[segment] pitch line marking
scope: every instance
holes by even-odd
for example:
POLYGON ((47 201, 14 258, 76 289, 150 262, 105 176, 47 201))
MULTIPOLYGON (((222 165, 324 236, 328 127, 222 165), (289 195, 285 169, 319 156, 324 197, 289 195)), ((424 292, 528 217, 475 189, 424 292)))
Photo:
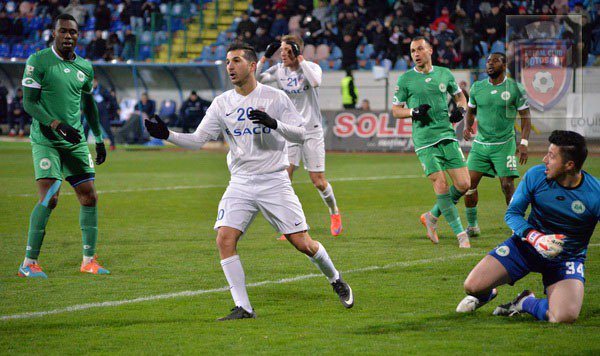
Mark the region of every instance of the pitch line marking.
MULTIPOLYGON (((109 190, 100 190, 96 192, 99 194, 121 193, 134 192, 157 191, 180 190, 199 189, 222 188, 226 188, 228 185, 220 184, 210 184, 208 185, 182 186, 154 187, 133 188, 109 190)), ((388 176, 353 177, 347 177, 328 179, 330 181, 334 182, 357 181, 376 181, 381 180, 404 179, 424 178, 424 175, 392 175, 388 176)), ((36 197, 38 194, 19 194, 10 196, 27 197, 36 197)), ((304 184, 313 183, 307 180, 300 180, 293 183, 304 184)), ((66 192, 61 192, 60 195, 74 195, 75 193, 71 191, 66 192)))
MULTIPOLYGON (((50 315, 73 312, 95 308, 112 307, 135 303, 183 297, 190 297, 205 294, 209 294, 228 291, 229 287, 225 287, 203 290, 185 291, 147 296, 131 299, 83 304, 74 305, 67 307, 47 311, 35 312, 30 312, 1 316, 0 320, 28 319, 50 315)), ((441 262, 469 257, 476 256, 481 256, 481 253, 471 253, 434 258, 392 263, 382 266, 372 266, 342 271, 343 274, 353 273, 357 273, 376 270, 388 269, 396 267, 408 267, 436 262, 441 262)), ((247 284, 247 287, 257 287, 265 285, 289 283, 307 279, 319 277, 323 278, 323 274, 307 274, 294 277, 280 279, 275 281, 269 280, 247 284)))

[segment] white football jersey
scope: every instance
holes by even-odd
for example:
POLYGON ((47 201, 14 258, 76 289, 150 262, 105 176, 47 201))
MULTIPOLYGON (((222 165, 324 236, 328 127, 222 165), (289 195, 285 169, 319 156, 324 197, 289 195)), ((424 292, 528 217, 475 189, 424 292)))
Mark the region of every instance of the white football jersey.
POLYGON ((284 91, 292 101, 296 108, 305 119, 305 127, 307 136, 314 134, 323 133, 322 122, 322 117, 318 101, 318 87, 314 87, 306 77, 302 66, 306 66, 313 76, 318 78, 319 83, 322 76, 322 70, 318 64, 304 60, 301 66, 296 70, 292 70, 284 66, 282 62, 271 67, 260 77, 262 82, 276 81, 277 87, 284 91))
POLYGON ((304 123, 303 117, 298 113, 290 99, 281 91, 271 87, 257 83, 257 87, 252 92, 246 96, 241 95, 232 89, 216 97, 211 104, 197 130, 207 134, 215 140, 222 133, 230 149, 227 158, 228 166, 232 175, 252 175, 270 173, 283 170, 289 166, 287 147, 285 138, 277 130, 273 130, 260 124, 254 124, 248 118, 248 114, 254 109, 264 111, 276 120, 292 126, 301 127, 304 123))

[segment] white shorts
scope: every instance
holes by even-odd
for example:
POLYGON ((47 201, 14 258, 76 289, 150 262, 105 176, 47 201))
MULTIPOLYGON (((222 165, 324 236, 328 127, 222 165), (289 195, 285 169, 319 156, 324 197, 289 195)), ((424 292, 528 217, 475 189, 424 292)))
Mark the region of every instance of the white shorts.
POLYGON ((219 204, 217 219, 214 226, 215 230, 223 226, 230 227, 245 232, 260 211, 268 222, 281 234, 288 234, 309 230, 301 204, 293 189, 287 171, 281 171, 267 174, 244 176, 238 175, 232 176, 228 186, 219 204))
POLYGON ((310 137, 305 140, 303 144, 288 144, 288 158, 291 165, 298 167, 302 158, 305 169, 311 172, 325 172, 325 147, 323 134, 318 137, 310 137))

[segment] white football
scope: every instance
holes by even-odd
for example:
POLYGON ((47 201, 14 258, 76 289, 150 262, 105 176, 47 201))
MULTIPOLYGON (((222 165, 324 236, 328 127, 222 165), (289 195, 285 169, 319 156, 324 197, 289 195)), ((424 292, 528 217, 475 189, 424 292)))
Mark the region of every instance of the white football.
POLYGON ((532 85, 535 90, 540 93, 545 94, 554 87, 554 82, 553 77, 551 73, 547 71, 540 71, 535 73, 532 85))

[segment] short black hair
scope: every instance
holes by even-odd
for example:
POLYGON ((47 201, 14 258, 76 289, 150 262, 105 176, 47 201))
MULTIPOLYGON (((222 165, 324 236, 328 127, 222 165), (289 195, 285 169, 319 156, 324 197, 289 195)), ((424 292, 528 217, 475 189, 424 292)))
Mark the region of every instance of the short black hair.
POLYGON ((244 53, 243 57, 250 62, 258 62, 258 58, 255 50, 254 47, 246 43, 237 41, 232 43, 231 43, 227 49, 227 53, 231 51, 239 50, 243 50, 245 52, 244 53))
POLYGON ((67 13, 60 13, 55 19, 53 28, 56 28, 56 26, 59 20, 67 20, 74 21, 76 24, 78 28, 79 26, 79 25, 76 20, 73 16, 67 13))
POLYGON ((505 64, 507 63, 506 55, 504 53, 500 52, 493 52, 489 55, 498 55, 501 59, 502 63, 505 64))
POLYGON ((574 162, 576 170, 580 171, 587 157, 588 151, 584 137, 578 133, 572 131, 556 130, 551 133, 549 138, 549 142, 559 147, 559 151, 562 157, 565 162, 572 161, 574 162))
POLYGON ((419 41, 420 40, 424 40, 429 46, 429 47, 433 48, 433 47, 430 41, 424 36, 417 36, 413 38, 411 42, 419 41))

